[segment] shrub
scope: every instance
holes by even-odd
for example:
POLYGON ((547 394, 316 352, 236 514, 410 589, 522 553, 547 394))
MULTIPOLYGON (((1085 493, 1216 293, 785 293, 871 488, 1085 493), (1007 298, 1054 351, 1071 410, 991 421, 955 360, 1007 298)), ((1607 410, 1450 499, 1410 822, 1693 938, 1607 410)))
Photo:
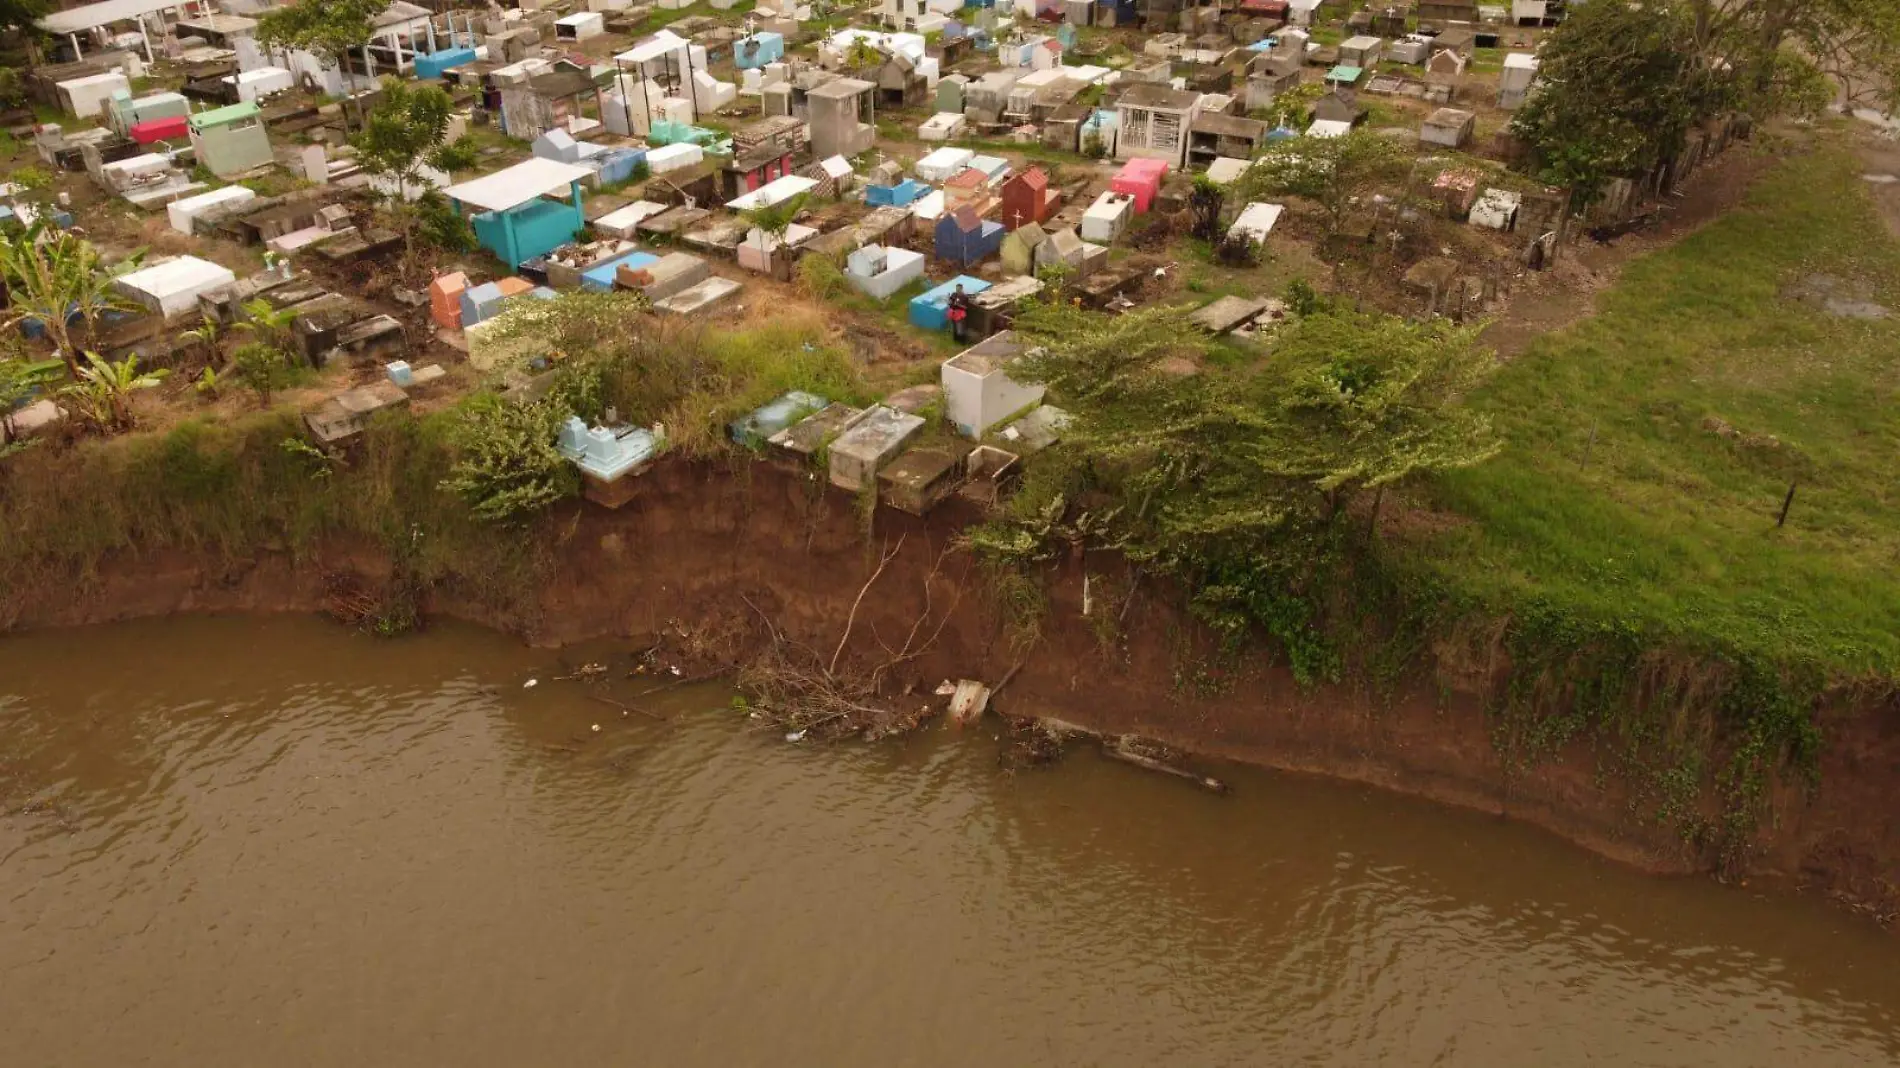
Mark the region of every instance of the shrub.
POLYGON ((486 521, 504 523, 524 521, 576 492, 579 479, 573 467, 554 446, 560 424, 567 413, 548 403, 514 404, 488 393, 473 397, 458 413, 453 435, 458 455, 443 486, 461 497, 475 516, 486 521))

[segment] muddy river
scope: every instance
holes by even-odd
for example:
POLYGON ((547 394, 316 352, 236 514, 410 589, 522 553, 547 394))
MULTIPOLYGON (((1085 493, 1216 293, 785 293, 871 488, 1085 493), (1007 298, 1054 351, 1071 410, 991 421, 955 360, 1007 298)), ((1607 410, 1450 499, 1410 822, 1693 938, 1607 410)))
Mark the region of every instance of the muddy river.
POLYGON ((1222 767, 1228 798, 1078 751, 1053 771, 1007 771, 989 731, 818 749, 753 729, 719 690, 676 691, 646 703, 676 720, 666 724, 589 701, 578 683, 521 683, 559 673, 555 657, 480 631, 443 627, 415 639, 379 643, 317 621, 272 618, 169 621, 0 639, 0 1063, 10 1066, 813 1065, 1870 1065, 1900 1063, 1900 941, 1813 902, 1629 872, 1523 827, 1350 786, 1222 767))

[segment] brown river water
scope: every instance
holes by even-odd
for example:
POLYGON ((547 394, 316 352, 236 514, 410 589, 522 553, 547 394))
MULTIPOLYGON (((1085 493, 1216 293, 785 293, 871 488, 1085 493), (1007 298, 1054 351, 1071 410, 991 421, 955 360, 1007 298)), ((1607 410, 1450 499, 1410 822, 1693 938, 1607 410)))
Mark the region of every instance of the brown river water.
POLYGON ((754 729, 719 689, 676 690, 645 703, 677 718, 668 725, 591 702, 548 653, 463 627, 381 642, 312 619, 176 619, 0 639, 0 1066, 37 1066, 782 1065, 1871 1065, 1900 1063, 1900 940, 1815 902, 1627 871, 1525 827, 1352 786, 1222 766, 1226 798, 1077 749, 1052 770, 1009 771, 990 729, 818 748, 754 729))

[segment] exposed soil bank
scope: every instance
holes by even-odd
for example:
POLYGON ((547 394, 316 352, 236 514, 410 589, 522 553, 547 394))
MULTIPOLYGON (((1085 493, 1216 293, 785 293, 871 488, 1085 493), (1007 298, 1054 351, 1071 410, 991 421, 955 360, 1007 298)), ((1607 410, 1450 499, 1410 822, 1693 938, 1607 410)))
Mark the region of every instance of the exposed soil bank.
MULTIPOLYGON (((462 595, 453 584, 430 593, 425 610, 502 629, 541 645, 680 632, 708 656, 737 656, 759 638, 761 612, 787 636, 830 654, 857 608, 843 662, 870 667, 895 660, 888 689, 925 692, 946 676, 997 681, 1022 664, 995 706, 1009 713, 1051 715, 1102 731, 1142 733, 1189 750, 1279 769, 1340 777, 1528 821, 1610 857, 1660 873, 1710 870, 1714 858, 1684 845, 1598 752, 1581 743, 1532 769, 1512 774, 1494 746, 1484 676, 1446 667, 1383 695, 1349 685, 1302 689, 1264 657, 1217 672, 1196 626, 1175 608, 1179 594, 1141 583, 1128 603, 1129 569, 1108 553, 1068 560, 1050 574, 1040 641, 1022 655, 974 560, 948 546, 972 514, 948 505, 926 522, 881 508, 870 539, 852 497, 762 464, 725 468, 673 463, 647 474, 639 499, 619 512, 577 507, 564 524, 552 580, 529 607, 499 608, 462 595), (1084 573, 1089 574, 1095 618, 1083 617, 1084 573), (859 601, 866 580, 893 549, 884 571, 859 601), (1119 618, 1119 629, 1103 625, 1104 604, 1119 618)), ((1900 787, 1900 716, 1889 702, 1841 702, 1823 712, 1824 745, 1817 789, 1783 789, 1760 829, 1751 874, 1782 877, 1885 916, 1900 884, 1900 836, 1890 799, 1900 787)), ((309 559, 267 553, 240 567, 180 553, 108 559, 82 584, 15 593, 7 628, 72 625, 193 611, 310 611, 322 609, 341 574, 374 588, 388 577, 388 559, 363 546, 331 545, 309 559)))

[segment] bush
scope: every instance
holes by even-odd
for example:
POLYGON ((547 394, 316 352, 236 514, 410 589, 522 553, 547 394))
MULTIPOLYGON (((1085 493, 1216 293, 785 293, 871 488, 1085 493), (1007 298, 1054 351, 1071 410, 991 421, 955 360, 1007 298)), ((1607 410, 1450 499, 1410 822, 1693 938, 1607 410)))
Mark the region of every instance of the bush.
POLYGON ((269 407, 274 393, 290 384, 292 372, 284 352, 272 345, 262 342, 249 342, 239 347, 233 354, 233 366, 238 377, 256 394, 260 407, 269 407))
POLYGON ((1308 316, 1323 310, 1326 306, 1323 299, 1309 282, 1302 278, 1295 278, 1289 282, 1285 289, 1284 298, 1291 313, 1296 316, 1308 316))
POLYGON ((478 245, 469 219, 455 213, 445 197, 431 190, 416 202, 417 222, 416 236, 426 244, 449 253, 471 253, 478 245))
POLYGON ((461 497, 476 517, 491 522, 506 523, 524 521, 576 492, 579 478, 574 468, 554 446, 565 411, 547 403, 514 404, 487 393, 471 398, 458 413, 453 435, 458 455, 443 486, 461 497))
POLYGON ((1263 247, 1260 242, 1244 234, 1229 233, 1214 249, 1214 258, 1220 264, 1228 267, 1243 268, 1257 266, 1262 259, 1263 247))
POLYGON ((807 295, 816 300, 829 300, 843 294, 849 285, 841 266, 831 257, 814 253, 804 256, 799 262, 797 272, 800 285, 807 295))
POLYGON ((708 330, 701 326, 649 316, 626 294, 569 293, 550 301, 520 301, 501 314, 490 336, 497 341, 527 336, 564 370, 547 402, 592 419, 610 406, 631 423, 664 423, 669 448, 700 456, 722 448, 724 423, 790 390, 808 390, 832 400, 863 399, 864 387, 848 355, 825 339, 822 319, 784 314, 765 325, 743 330, 708 330))

